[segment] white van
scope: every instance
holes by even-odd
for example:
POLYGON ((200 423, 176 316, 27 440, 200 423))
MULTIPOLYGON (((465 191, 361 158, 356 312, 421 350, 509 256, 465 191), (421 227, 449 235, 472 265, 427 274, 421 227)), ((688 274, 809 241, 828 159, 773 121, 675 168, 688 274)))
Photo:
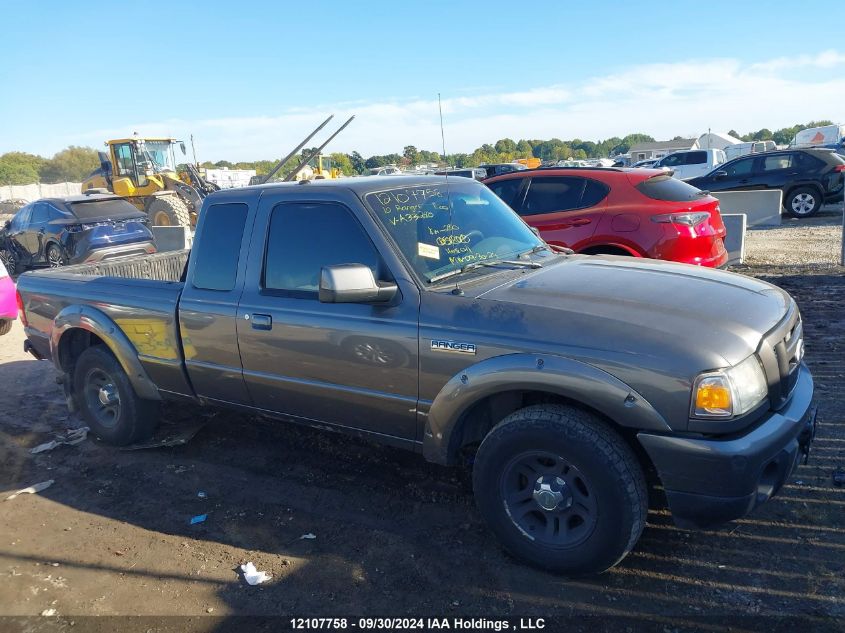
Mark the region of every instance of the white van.
POLYGON ((699 149, 678 151, 663 157, 652 166, 656 168, 666 168, 674 171, 674 177, 683 180, 708 174, 721 164, 726 163, 726 156, 724 151, 720 149, 699 149))
POLYGON ((727 160, 731 160, 740 156, 751 154, 777 150, 776 144, 771 140, 765 140, 767 141, 747 142, 739 143, 727 146, 724 150, 726 155, 727 160))

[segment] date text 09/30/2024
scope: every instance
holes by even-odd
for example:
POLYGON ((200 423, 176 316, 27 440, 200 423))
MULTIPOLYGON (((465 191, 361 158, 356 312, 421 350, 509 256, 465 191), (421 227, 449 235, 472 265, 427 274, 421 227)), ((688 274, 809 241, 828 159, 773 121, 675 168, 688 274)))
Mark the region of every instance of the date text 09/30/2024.
POLYGON ((424 630, 495 631, 520 630, 541 630, 546 628, 545 618, 520 618, 515 621, 480 618, 439 618, 435 617, 429 618, 360 618, 356 619, 340 618, 315 618, 290 618, 291 628, 295 630, 339 630, 350 629, 365 630, 424 630))

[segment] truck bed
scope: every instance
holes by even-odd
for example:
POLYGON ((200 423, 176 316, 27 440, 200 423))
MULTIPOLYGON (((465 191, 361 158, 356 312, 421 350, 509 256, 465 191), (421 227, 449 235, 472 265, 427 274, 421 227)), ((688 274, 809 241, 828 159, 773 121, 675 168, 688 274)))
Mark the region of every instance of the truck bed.
POLYGON ((125 279, 142 279, 173 282, 179 282, 188 259, 189 250, 182 250, 148 255, 144 255, 112 259, 88 264, 80 264, 53 269, 40 270, 33 273, 42 276, 48 276, 64 278, 67 274, 106 277, 117 277, 125 279))
POLYGON ((154 382, 177 389, 184 384, 183 359, 178 328, 177 308, 183 285, 180 279, 188 257, 188 250, 124 258, 92 264, 84 264, 24 273, 18 280, 18 290, 25 305, 27 317, 26 333, 37 352, 47 359, 52 357, 50 342, 56 317, 69 307, 85 307, 101 312, 124 333, 134 347, 142 364, 154 382))

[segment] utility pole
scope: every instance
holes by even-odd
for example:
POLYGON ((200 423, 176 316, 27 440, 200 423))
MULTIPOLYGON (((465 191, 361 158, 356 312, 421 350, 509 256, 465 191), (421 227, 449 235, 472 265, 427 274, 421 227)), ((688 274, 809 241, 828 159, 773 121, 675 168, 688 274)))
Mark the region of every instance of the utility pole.
POLYGON ((190 139, 193 157, 194 163, 197 168, 199 167, 197 160, 193 134, 190 134, 190 139))

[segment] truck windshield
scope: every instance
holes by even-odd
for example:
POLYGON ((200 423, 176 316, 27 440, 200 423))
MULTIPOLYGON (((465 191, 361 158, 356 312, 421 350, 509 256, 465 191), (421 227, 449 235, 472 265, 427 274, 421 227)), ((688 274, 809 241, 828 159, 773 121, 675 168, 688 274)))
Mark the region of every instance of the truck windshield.
POLYGON ((485 186, 468 179, 457 178, 448 180, 436 179, 416 186, 392 188, 367 194, 364 199, 419 277, 429 282, 435 281, 448 273, 461 270, 471 265, 511 259, 545 245, 513 211, 485 186))

